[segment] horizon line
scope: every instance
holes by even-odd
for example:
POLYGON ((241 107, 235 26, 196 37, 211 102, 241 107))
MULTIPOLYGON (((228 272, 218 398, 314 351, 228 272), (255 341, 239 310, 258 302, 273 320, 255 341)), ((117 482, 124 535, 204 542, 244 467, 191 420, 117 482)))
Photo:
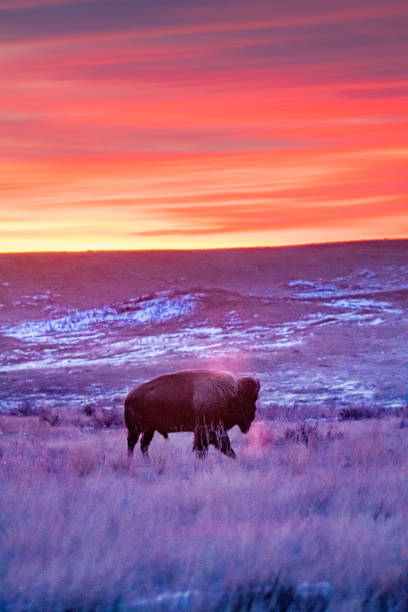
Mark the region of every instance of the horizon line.
POLYGON ((282 249, 300 247, 351 244, 386 242, 400 242, 408 240, 408 236, 404 237, 380 238, 373 238, 350 240, 340 240, 316 242, 296 243, 291 243, 283 245, 262 245, 223 247, 193 248, 157 248, 153 249, 149 248, 129 249, 130 248, 116 249, 88 249, 68 250, 20 251, 0 251, 0 255, 56 254, 75 254, 98 253, 130 253, 183 252, 196 252, 219 251, 268 249, 282 249))

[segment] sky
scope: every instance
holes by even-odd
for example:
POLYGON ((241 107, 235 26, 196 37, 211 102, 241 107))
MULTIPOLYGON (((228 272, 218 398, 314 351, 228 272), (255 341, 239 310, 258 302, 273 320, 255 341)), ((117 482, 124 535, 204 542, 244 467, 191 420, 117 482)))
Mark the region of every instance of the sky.
POLYGON ((408 5, 407 1, 279 0, 0 0, 0 252, 72 250, 225 248, 408 237, 408 5))

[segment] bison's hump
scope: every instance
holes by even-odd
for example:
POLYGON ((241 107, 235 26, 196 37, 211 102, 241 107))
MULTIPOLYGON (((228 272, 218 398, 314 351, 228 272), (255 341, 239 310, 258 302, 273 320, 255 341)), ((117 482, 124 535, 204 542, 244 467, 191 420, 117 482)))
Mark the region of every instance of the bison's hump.
POLYGON ((178 386, 192 386, 201 385, 205 387, 207 385, 220 383, 229 384, 237 383, 237 379, 232 374, 228 372, 217 370, 193 369, 187 369, 161 375, 139 386, 140 389, 146 389, 162 387, 163 388, 178 386))
POLYGON ((193 391, 193 406, 196 411, 200 412, 218 408, 226 408, 232 399, 237 396, 238 390, 238 381, 235 377, 228 373, 212 372, 209 376, 198 376, 194 382, 193 391))

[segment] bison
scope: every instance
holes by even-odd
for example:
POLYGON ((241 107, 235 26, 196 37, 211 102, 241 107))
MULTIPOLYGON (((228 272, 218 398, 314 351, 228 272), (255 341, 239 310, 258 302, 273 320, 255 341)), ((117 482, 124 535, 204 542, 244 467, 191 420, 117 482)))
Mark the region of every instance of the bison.
POLYGON ((124 413, 128 436, 128 453, 130 458, 141 433, 142 435, 140 445, 143 454, 147 455, 149 446, 156 430, 166 439, 169 432, 194 432, 194 440, 193 449, 199 457, 205 457, 210 443, 228 457, 235 457, 227 431, 237 424, 243 433, 247 433, 255 416, 256 402, 260 388, 259 380, 251 377, 237 377, 230 373, 216 370, 184 370, 178 372, 162 375, 136 387, 126 396, 124 413))

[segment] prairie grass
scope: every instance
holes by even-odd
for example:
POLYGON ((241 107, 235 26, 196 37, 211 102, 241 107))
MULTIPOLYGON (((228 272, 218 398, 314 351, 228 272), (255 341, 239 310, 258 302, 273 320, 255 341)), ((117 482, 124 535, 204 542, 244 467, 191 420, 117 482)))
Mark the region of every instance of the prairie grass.
POLYGON ((238 457, 232 461, 212 449, 206 460, 195 459, 191 451, 192 442, 190 434, 174 434, 168 442, 156 435, 151 446, 149 461, 142 458, 137 448, 130 464, 126 455, 126 436, 123 428, 89 430, 70 424, 54 426, 38 417, 0 417, 0 557, 0 609, 5 611, 124 610, 257 610, 402 611, 407 609, 407 575, 408 429, 400 426, 400 419, 375 419, 310 426, 306 424, 255 422, 247 437, 232 429, 231 438, 238 457))

